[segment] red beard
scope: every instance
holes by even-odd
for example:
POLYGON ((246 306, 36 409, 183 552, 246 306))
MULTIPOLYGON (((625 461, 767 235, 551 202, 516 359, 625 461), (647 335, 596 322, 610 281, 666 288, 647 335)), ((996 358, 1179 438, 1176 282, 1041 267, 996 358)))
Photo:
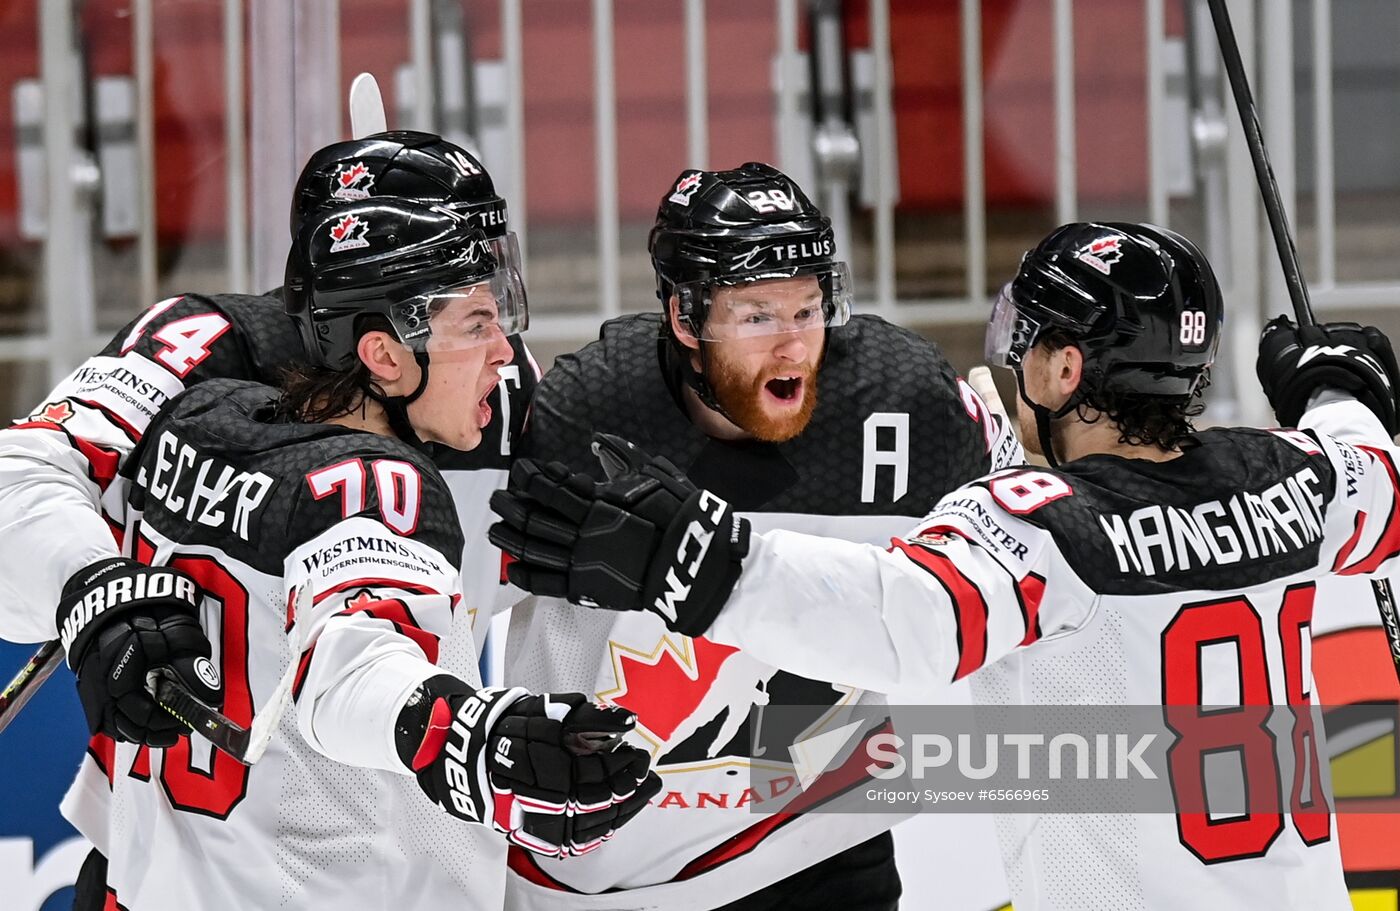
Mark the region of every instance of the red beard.
POLYGON ((712 346, 707 351, 705 374, 716 399, 730 420, 758 440, 779 443, 793 439, 806 429, 817 403, 817 365, 808 363, 775 370, 770 368, 757 375, 745 373, 741 368, 720 356, 716 347, 712 346), (794 374, 801 378, 801 403, 797 408, 775 413, 766 402, 765 384, 776 374, 794 374))

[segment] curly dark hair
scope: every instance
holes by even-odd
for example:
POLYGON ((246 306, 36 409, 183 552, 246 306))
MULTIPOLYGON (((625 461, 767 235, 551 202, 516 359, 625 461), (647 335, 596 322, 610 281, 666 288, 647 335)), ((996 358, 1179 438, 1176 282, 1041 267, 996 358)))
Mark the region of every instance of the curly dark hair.
MULTIPOLYGON (((1119 442, 1132 445, 1151 445, 1167 451, 1181 447, 1197 431, 1190 420, 1204 411, 1203 394, 1210 384, 1209 371, 1189 397, 1158 397, 1126 392, 1107 383, 1089 389, 1081 385, 1076 416, 1086 423, 1094 423, 1104 417, 1120 431, 1119 442)), ((1052 351, 1077 344, 1069 334, 1052 330, 1037 340, 1052 351)))
MULTIPOLYGON (((353 367, 343 370, 306 363, 295 363, 281 370, 280 385, 282 393, 278 406, 279 415, 287 420, 310 423, 317 423, 344 416, 363 407, 368 393, 383 394, 366 365, 358 359, 353 367)), ((370 331, 394 332, 387 319, 378 315, 369 315, 356 325, 356 340, 370 331)))

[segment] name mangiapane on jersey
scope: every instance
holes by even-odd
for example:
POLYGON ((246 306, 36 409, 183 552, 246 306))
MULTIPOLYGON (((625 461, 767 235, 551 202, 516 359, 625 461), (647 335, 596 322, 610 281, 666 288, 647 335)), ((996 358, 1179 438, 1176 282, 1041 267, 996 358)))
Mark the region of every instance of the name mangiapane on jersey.
POLYGON ((1205 501, 1190 509, 1157 505, 1137 509, 1127 514, 1102 514, 1097 517, 1113 548, 1121 571, 1153 575, 1191 568, 1230 564, 1299 550, 1322 538, 1324 498, 1320 480, 1311 467, 1305 467, 1259 493, 1240 492, 1224 500, 1205 501))
POLYGON ((137 481, 171 513, 212 528, 226 531, 247 542, 251 542, 249 526, 264 506, 273 486, 273 479, 262 472, 244 472, 219 459, 203 454, 168 431, 160 433, 154 463, 148 477, 144 465, 137 481))

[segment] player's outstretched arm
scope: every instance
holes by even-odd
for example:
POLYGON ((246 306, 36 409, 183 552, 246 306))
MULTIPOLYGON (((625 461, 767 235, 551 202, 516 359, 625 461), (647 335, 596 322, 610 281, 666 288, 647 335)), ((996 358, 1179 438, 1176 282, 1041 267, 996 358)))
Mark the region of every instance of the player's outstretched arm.
POLYGON ((296 548, 284 561, 284 581, 289 592, 288 623, 297 663, 293 695, 299 732, 311 746, 335 761, 416 776, 428 798, 459 819, 495 828, 521 847, 554 856, 589 851, 644 806, 659 787, 645 752, 626 746, 593 755, 576 735, 591 731, 613 744, 636 723, 630 712, 596 709, 580 695, 533 696, 523 689, 481 688, 438 665, 440 640, 451 632, 461 597, 455 558, 462 549, 446 490, 435 474, 398 459, 366 459, 362 476, 356 460, 339 457, 311 474, 294 520, 328 528, 296 548), (382 478, 396 473, 402 483, 384 486, 401 494, 394 503, 380 503, 377 484, 356 487, 361 478, 382 478))
POLYGON ((1062 561, 1049 535, 1001 509, 988 487, 967 486, 948 498, 906 538, 894 540, 890 549, 784 531, 757 534, 720 499, 691 485, 668 461, 648 458, 628 444, 604 437, 599 443, 611 480, 599 484, 556 465, 516 464, 511 489, 492 498, 502 521, 492 528, 492 540, 517 559, 509 568, 514 583, 540 594, 566 598, 589 607, 656 612, 674 630, 741 647, 757 659, 815 679, 835 679, 875 691, 946 684, 1048 633, 1077 628, 1088 614, 1094 596, 1068 573, 1052 571, 1062 561), (1002 537, 989 539, 978 516, 994 515, 1002 537))
POLYGON ((1284 433, 1299 446, 1326 458, 1320 468, 1332 475, 1326 491, 1325 540, 1319 563, 1344 575, 1384 576, 1395 571, 1400 549, 1400 456, 1392 439, 1400 424, 1395 401, 1400 375, 1389 339, 1377 329, 1352 323, 1336 323, 1299 327, 1284 316, 1269 322, 1261 337, 1257 372, 1280 423, 1295 424, 1307 433, 1284 433))

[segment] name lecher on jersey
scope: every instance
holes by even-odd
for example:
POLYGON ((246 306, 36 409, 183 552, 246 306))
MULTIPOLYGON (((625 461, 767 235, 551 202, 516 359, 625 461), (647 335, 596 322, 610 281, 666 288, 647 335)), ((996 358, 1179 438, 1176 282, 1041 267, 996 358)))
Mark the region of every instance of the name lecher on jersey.
POLYGON ((1259 493, 1242 492, 1223 500, 1210 500, 1194 506, 1189 512, 1181 507, 1154 505, 1137 509, 1127 514, 1105 514, 1097 517, 1113 548, 1122 572, 1132 571, 1151 576, 1172 571, 1235 563, 1297 551, 1322 538, 1324 497, 1320 480, 1311 467, 1305 467, 1259 493))
POLYGON ((266 505, 274 483, 271 477, 261 472, 242 471, 219 459, 203 454, 168 431, 163 431, 158 439, 155 459, 148 478, 146 467, 142 467, 138 480, 169 512, 214 529, 226 531, 250 543, 250 523, 266 505))

